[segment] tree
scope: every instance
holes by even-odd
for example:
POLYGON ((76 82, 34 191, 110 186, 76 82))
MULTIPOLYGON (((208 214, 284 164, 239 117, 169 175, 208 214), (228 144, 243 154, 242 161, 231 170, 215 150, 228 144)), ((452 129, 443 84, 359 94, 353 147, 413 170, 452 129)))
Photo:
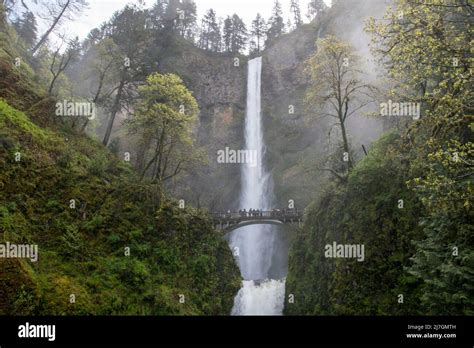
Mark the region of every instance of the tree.
MULTIPOLYGON (((20 2, 22 6, 26 11, 30 11, 26 1, 24 0, 0 0, 0 16, 3 15, 8 15, 13 12, 17 3, 20 2)), ((34 0, 35 4, 37 3, 37 0, 34 0)))
POLYGON ((182 37, 192 40, 194 38, 196 29, 197 13, 196 5, 194 0, 157 0, 157 1, 152 9, 152 20, 155 29, 161 29, 178 34, 182 37))
POLYGON ((283 14, 281 5, 279 0, 275 0, 275 1, 271 18, 269 20, 269 28, 267 34, 267 39, 266 46, 269 46, 273 41, 284 33, 285 29, 284 18, 283 20, 282 14, 283 14))
POLYGON ((299 0, 291 0, 290 8, 290 12, 293 14, 294 24, 296 28, 302 25, 303 21, 302 20, 301 11, 299 3, 299 0))
POLYGON ((232 17, 228 16, 224 21, 223 34, 223 45, 224 51, 234 53, 238 53, 245 48, 247 43, 248 35, 246 26, 242 19, 235 13, 232 17))
POLYGON ((63 55, 60 52, 62 48, 62 44, 57 47, 53 54, 51 61, 50 67, 50 71, 52 75, 52 79, 49 86, 48 93, 51 95, 53 91, 55 83, 59 77, 73 61, 77 60, 80 56, 81 48, 78 37, 77 37, 69 43, 66 51, 63 55))
POLYGON ((179 19, 180 0, 166 0, 164 5, 165 11, 164 18, 165 26, 167 29, 176 30, 179 22, 179 19))
POLYGON ((192 0, 184 0, 181 5, 180 8, 179 24, 178 27, 180 31, 180 35, 186 39, 193 40, 195 35, 197 16, 197 10, 195 2, 192 0))
POLYGON ((263 48, 264 39, 266 31, 266 25, 265 21, 262 16, 258 12, 255 20, 252 21, 251 34, 252 37, 251 42, 251 48, 257 52, 257 54, 259 54, 263 48))
POLYGON ((308 9, 307 16, 310 21, 314 19, 318 14, 323 12, 327 10, 327 6, 324 2, 323 0, 311 0, 309 4, 308 5, 308 9))
POLYGON ((134 95, 135 85, 144 79, 147 72, 146 61, 145 57, 146 55, 150 32, 146 30, 146 13, 137 7, 129 5, 119 12, 115 13, 110 23, 110 36, 118 47, 123 60, 116 73, 118 77, 116 85, 113 89, 114 93, 114 100, 110 109, 110 114, 103 140, 103 144, 107 145, 110 139, 116 115, 122 110, 123 106, 127 104, 133 99, 134 95))
MULTIPOLYGON (((122 57, 118 47, 111 38, 105 38, 89 49, 88 56, 91 61, 87 65, 86 76, 91 82, 90 95, 93 103, 98 105, 103 103, 113 94, 113 89, 109 86, 114 86, 115 72, 120 71, 120 67, 122 63, 122 57)), ((89 118, 87 118, 80 131, 85 131, 89 121, 89 118)))
POLYGON ((50 24, 48 28, 37 43, 32 50, 33 54, 43 45, 45 44, 49 36, 56 28, 60 26, 65 19, 72 19, 72 15, 79 13, 89 5, 85 0, 56 0, 52 3, 49 3, 45 5, 47 12, 45 16, 50 22, 50 24))
POLYGON ((153 9, 154 20, 158 23, 155 26, 173 31, 182 37, 189 39, 193 39, 195 35, 197 16, 197 9, 194 0, 170 0, 166 1, 162 0, 158 0, 153 9))
POLYGON ((424 238, 416 243, 417 249, 408 272, 424 282, 421 303, 428 309, 427 315, 472 315, 474 280, 472 269, 474 254, 472 250, 472 200, 474 189, 472 183, 472 157, 474 152, 472 128, 472 17, 474 9, 470 2, 463 0, 449 4, 441 1, 419 2, 399 0, 395 3, 397 11, 389 10, 382 21, 370 20, 366 26, 373 38, 373 50, 387 70, 391 87, 387 92, 387 98, 417 102, 423 106, 423 116, 409 127, 405 135, 408 149, 413 149, 410 153, 410 172, 413 177, 409 184, 422 202, 427 212, 421 219, 420 223, 424 229, 424 238))
POLYGON ((223 34, 223 47, 225 52, 231 52, 232 36, 232 28, 233 26, 232 17, 229 16, 228 15, 224 21, 223 34))
POLYGON ((232 25, 231 48, 231 52, 235 53, 239 53, 246 47, 248 35, 246 26, 242 19, 235 13, 232 17, 232 25))
POLYGON ((95 28, 91 30, 86 38, 83 42, 83 49, 86 51, 97 44, 102 40, 104 39, 105 35, 105 25, 102 25, 101 28, 95 28))
POLYGON ((200 38, 199 45, 202 49, 209 50, 216 52, 220 50, 221 37, 220 28, 217 19, 215 11, 213 9, 209 9, 205 15, 202 20, 201 33, 200 38))
POLYGON ((20 18, 17 19, 13 24, 17 32, 23 40, 26 43, 27 47, 32 47, 37 39, 37 24, 36 19, 34 15, 31 11, 25 11, 20 18))
POLYGON ((353 161, 350 156, 351 152, 347 131, 347 119, 369 103, 360 98, 368 93, 370 86, 362 83, 359 79, 361 72, 358 68, 359 57, 354 54, 354 50, 349 43, 344 42, 333 36, 331 36, 317 41, 317 51, 308 60, 306 70, 311 78, 310 84, 310 88, 307 94, 307 104, 312 108, 317 108, 319 118, 329 117, 335 120, 331 128, 335 126, 339 128, 342 139, 342 149, 344 153, 346 165, 346 173, 353 168, 353 161))
POLYGON ((161 196, 165 183, 187 169, 199 156, 194 149, 193 128, 197 119, 198 107, 196 100, 183 84, 182 80, 174 74, 163 75, 156 73, 148 77, 145 85, 138 88, 138 98, 133 116, 126 124, 130 134, 138 135, 142 141, 150 145, 140 156, 146 157, 145 166, 141 173, 142 179, 147 175, 157 185, 161 196))
POLYGON ((150 14, 151 28, 154 30, 162 30, 165 26, 166 14, 166 10, 167 0, 156 0, 154 4, 151 8, 149 12, 150 14))

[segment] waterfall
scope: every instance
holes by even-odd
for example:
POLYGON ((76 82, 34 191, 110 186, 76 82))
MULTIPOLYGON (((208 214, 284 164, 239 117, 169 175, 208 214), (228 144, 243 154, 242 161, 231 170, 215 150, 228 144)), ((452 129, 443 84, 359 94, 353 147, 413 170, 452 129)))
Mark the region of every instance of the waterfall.
MULTIPOLYGON (((277 226, 254 225, 241 228, 233 232, 230 238, 230 244, 233 250, 238 250, 237 260, 244 280, 241 288, 235 298, 232 315, 281 315, 283 308, 285 289, 285 279, 270 279, 270 274, 275 262, 275 253, 279 254, 277 226)), ((265 148, 263 136, 261 114, 261 81, 262 57, 248 61, 247 105, 245 127, 245 140, 246 150, 257 151, 257 165, 242 164, 242 188, 240 200, 240 207, 248 211, 250 208, 267 210, 271 208, 272 187, 270 174, 266 172, 263 163, 265 148)))

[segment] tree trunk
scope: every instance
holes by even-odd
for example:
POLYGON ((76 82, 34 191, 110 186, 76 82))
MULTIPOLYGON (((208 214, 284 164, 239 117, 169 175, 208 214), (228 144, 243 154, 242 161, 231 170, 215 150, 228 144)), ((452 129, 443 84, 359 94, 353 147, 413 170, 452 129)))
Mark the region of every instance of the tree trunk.
POLYGON ((348 168, 349 170, 352 169, 352 161, 350 156, 349 147, 346 130, 345 125, 345 123, 341 121, 340 124, 341 131, 343 140, 343 147, 344 151, 348 154, 348 168))
POLYGON ((160 183, 162 181, 163 173, 162 174, 162 169, 163 151, 165 138, 166 130, 166 122, 163 123, 163 128, 161 133, 159 141, 158 154, 159 154, 158 161, 157 169, 156 178, 160 183))
POLYGON ((54 87, 54 85, 59 75, 54 75, 54 76, 50 84, 48 91, 48 95, 52 96, 51 95, 54 87))
POLYGON ((47 39, 58 23, 64 14, 66 10, 69 6, 70 4, 70 0, 68 0, 62 9, 60 13, 54 20, 51 26, 50 27, 41 38, 37 44, 35 46, 32 51, 32 54, 36 54, 34 53, 45 43, 47 39))
POLYGON ((122 96, 125 83, 124 81, 121 81, 117 93, 112 111, 110 116, 105 135, 103 141, 103 146, 107 146, 108 143, 111 135, 115 118, 120 108, 120 100, 122 96))

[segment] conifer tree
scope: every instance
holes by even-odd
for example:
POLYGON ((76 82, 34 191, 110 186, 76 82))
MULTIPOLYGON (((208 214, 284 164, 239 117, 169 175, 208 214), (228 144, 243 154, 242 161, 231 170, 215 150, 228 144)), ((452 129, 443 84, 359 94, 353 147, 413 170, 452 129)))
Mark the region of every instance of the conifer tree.
POLYGON ((273 41, 284 33, 285 29, 284 18, 283 20, 282 13, 283 15, 281 4, 279 0, 275 0, 272 15, 269 21, 269 28, 267 34, 267 38, 266 47, 273 42, 273 41))
POLYGON ((232 34, 232 28, 233 26, 232 17, 229 16, 228 15, 224 21, 223 32, 223 50, 226 52, 231 52, 232 34))
POLYGON ((209 9, 205 15, 202 20, 202 24, 200 38, 199 42, 202 49, 209 50, 216 52, 220 50, 221 37, 220 28, 217 19, 215 11, 213 9, 209 9))
POLYGON ((235 13, 232 18, 232 31, 231 48, 231 52, 235 53, 239 53, 246 47, 248 35, 247 29, 245 24, 241 18, 235 13))
POLYGON ((265 21, 262 16, 258 12, 255 20, 252 21, 251 34, 252 39, 251 40, 251 49, 258 53, 260 53, 263 48, 266 29, 266 25, 265 21))
POLYGON ((13 23, 14 26, 17 32, 24 41, 28 47, 32 47, 37 39, 37 24, 36 19, 34 15, 31 11, 25 11, 20 18, 13 23))
POLYGON ((292 12, 294 24, 296 28, 302 25, 303 24, 300 7, 299 0, 291 0, 290 9, 291 14, 292 12))
POLYGON ((308 5, 308 9, 307 16, 310 21, 314 19, 318 14, 324 12, 328 8, 326 4, 325 4, 323 0, 311 0, 309 4, 308 5))

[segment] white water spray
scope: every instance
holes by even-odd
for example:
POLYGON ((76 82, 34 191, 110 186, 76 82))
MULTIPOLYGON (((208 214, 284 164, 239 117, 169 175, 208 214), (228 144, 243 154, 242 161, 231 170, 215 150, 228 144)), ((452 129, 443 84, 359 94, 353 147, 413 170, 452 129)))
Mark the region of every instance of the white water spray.
MULTIPOLYGON (((285 291, 285 279, 269 279, 269 271, 272 266, 272 257, 276 239, 275 227, 262 225, 253 225, 236 230, 231 236, 230 243, 233 250, 237 247, 239 251, 238 262, 242 275, 245 280, 234 301, 233 315, 282 315, 285 291)), ((261 80, 262 58, 256 58, 249 61, 248 68, 247 105, 245 127, 245 141, 247 150, 257 151, 257 166, 243 165, 242 174, 242 190, 240 203, 241 209, 261 209, 266 210, 270 209, 272 188, 269 174, 265 172, 262 161, 265 150, 262 128, 261 111, 261 80)))

